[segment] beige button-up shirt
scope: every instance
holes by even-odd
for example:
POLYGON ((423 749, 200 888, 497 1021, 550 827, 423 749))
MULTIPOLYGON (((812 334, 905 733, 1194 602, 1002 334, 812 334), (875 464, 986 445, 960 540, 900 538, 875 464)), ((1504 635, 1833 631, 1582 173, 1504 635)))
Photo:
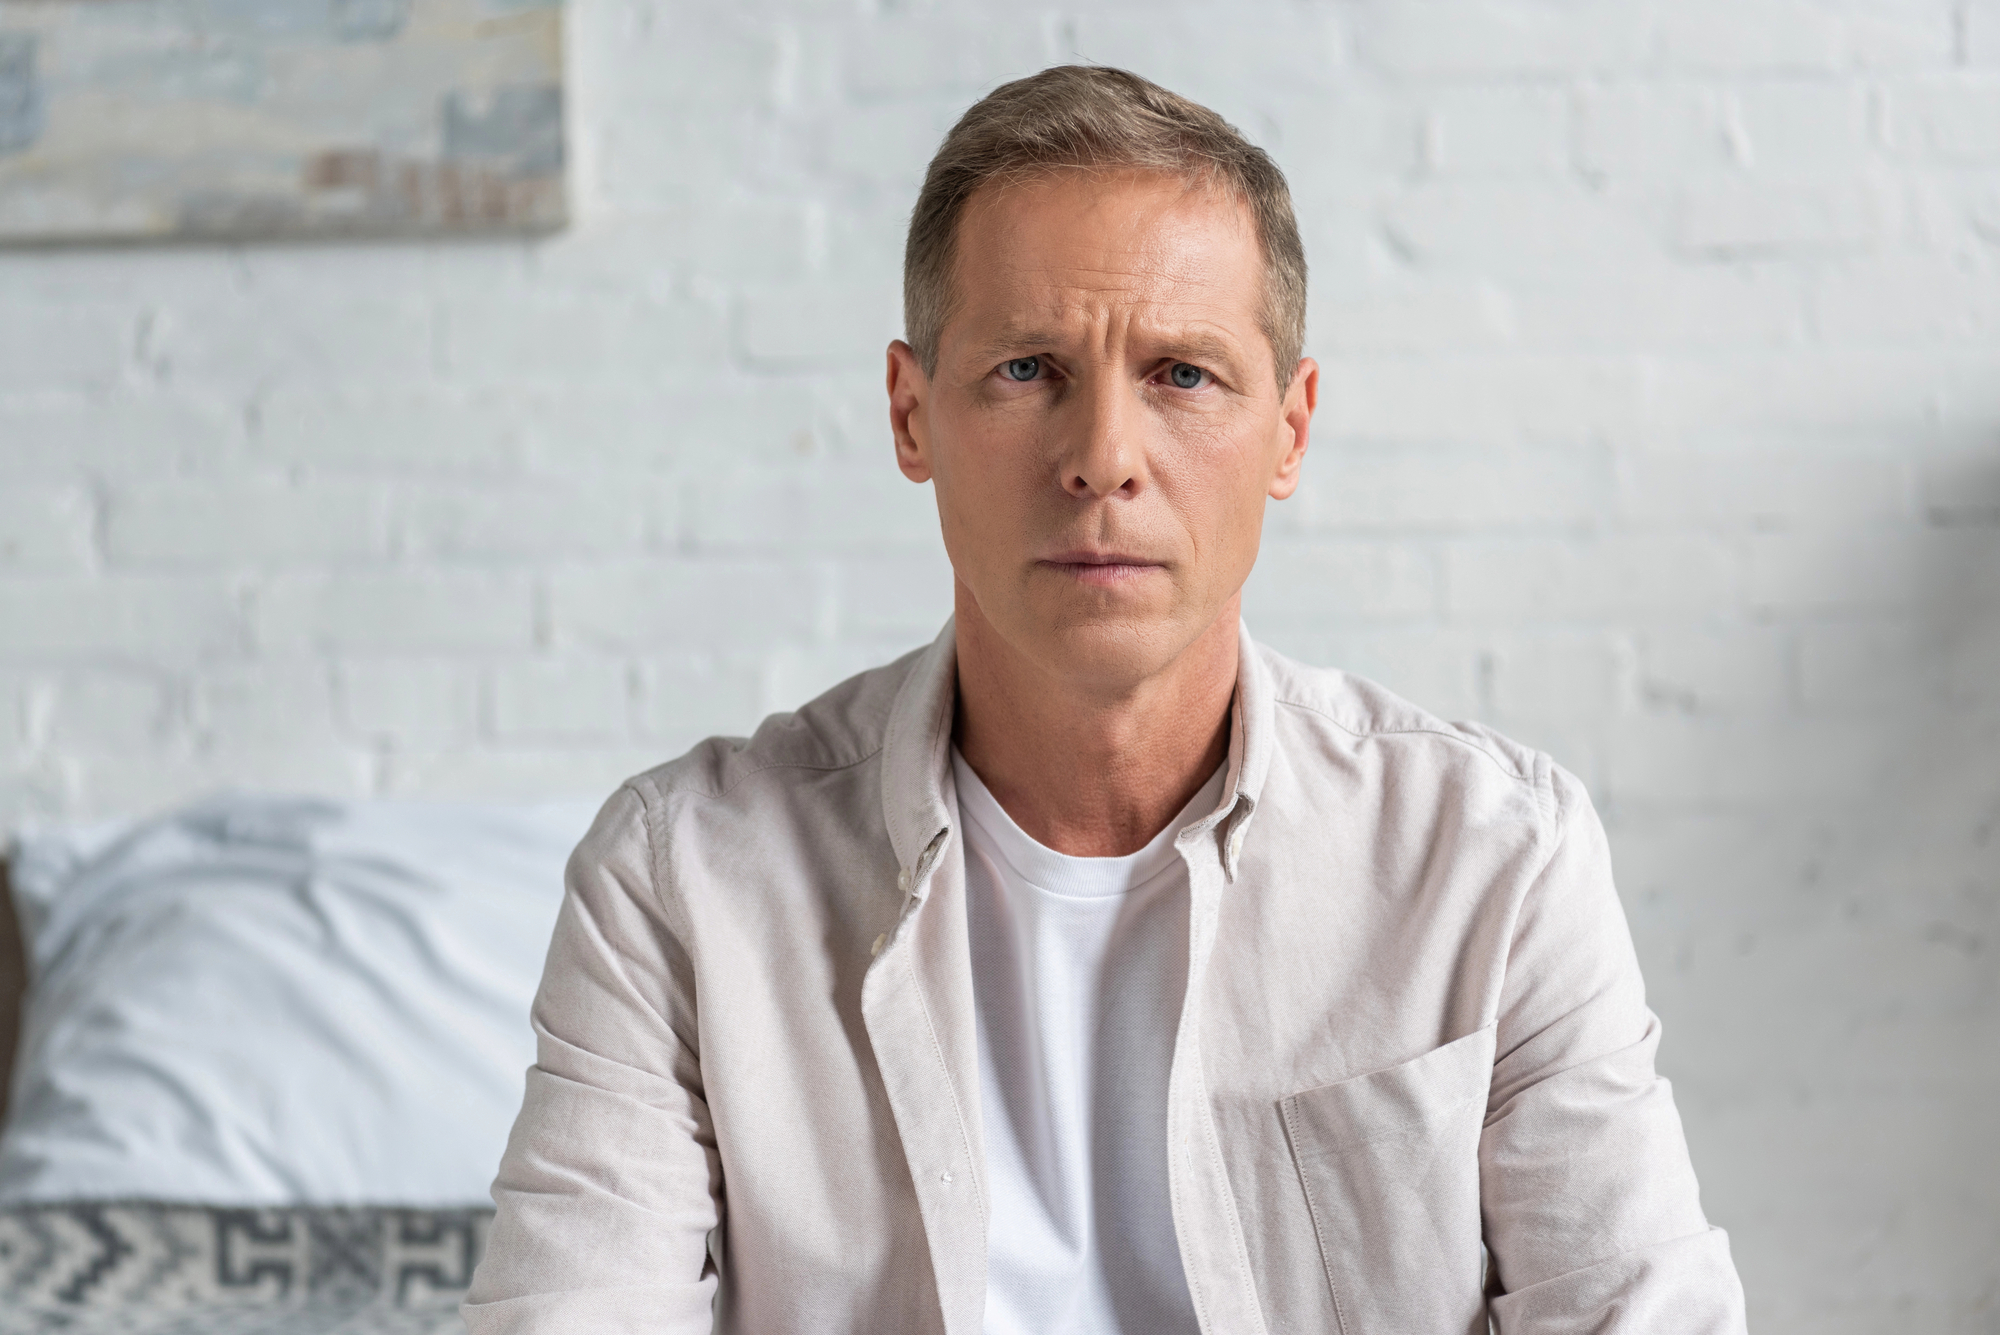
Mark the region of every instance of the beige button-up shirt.
MULTIPOLYGON (((1744 1330, 1743 1300, 1723 1233, 1705 1222, 1676 1110, 1653 1061, 1657 1040, 1599 824, 1579 783, 1542 756, 1477 727, 1442 722, 1357 677, 1293 664, 1244 636, 1222 804, 1178 838, 1191 880, 1190 963, 1167 1094, 1172 1211, 1189 1287, 1204 1332, 1384 1335, 1662 1332, 1721 1335, 1744 1330)), ((622 787, 576 852, 534 1015, 540 1053, 494 1189, 499 1214, 464 1314, 474 1335, 723 1332, 979 1335, 984 1307, 987 1206, 961 836, 949 762, 956 666, 950 625, 934 644, 765 723, 751 740, 714 740, 622 787)))

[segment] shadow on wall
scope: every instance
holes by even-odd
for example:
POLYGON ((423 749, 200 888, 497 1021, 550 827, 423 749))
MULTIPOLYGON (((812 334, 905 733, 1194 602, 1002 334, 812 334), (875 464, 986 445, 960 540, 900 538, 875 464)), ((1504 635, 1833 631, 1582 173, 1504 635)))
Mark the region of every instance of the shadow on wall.
POLYGON ((1757 1320, 1827 1335, 1895 1330, 1985 1331, 2000 1314, 2000 1155, 1991 1110, 2000 1099, 2000 806, 2000 436, 1989 438, 1945 494, 1924 498, 1923 526, 1845 532, 1821 554, 1851 587, 1851 601, 1800 622, 1794 670, 1798 726, 1762 741, 1772 754, 1740 756, 1751 767, 1776 767, 1766 790, 1802 795, 1732 829, 1725 821, 1678 853, 1655 848, 1662 884, 1639 892, 1669 899, 1679 923, 1651 922, 1639 935, 1657 951, 1671 940, 1672 964, 1648 969, 1672 996, 1667 1063, 1677 1077, 1709 1214, 1731 1232, 1757 1320), (1693 1034, 1699 1052, 1682 1071, 1674 1040, 1693 1034))

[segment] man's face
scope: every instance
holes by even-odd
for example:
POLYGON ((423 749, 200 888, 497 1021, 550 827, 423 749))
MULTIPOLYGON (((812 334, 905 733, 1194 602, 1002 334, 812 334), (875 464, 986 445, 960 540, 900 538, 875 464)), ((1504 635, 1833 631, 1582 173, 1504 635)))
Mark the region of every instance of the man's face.
POLYGON ((1259 324, 1264 298, 1263 260, 1248 207, 1224 193, 1158 174, 1065 172, 1028 184, 984 189, 961 217, 956 248, 956 306, 942 334, 936 371, 927 377, 903 342, 890 348, 889 385, 900 466, 915 481, 934 481, 946 547, 958 580, 961 618, 974 611, 1013 651, 1086 689, 1120 692, 1161 671, 1236 605, 1257 553, 1266 498, 1287 498, 1295 488, 1317 390, 1317 367, 1306 359, 1280 396, 1269 342, 1259 324))

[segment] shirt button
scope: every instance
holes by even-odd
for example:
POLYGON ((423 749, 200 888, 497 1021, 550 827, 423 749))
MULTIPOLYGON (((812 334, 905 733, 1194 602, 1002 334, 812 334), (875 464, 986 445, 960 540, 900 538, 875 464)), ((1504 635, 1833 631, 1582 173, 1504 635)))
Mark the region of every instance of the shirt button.
POLYGON ((897 882, 899 890, 906 892, 910 889, 910 875, 907 869, 899 871, 897 882))
POLYGON ((948 1169, 941 1172, 939 1179, 940 1183, 944 1185, 950 1185, 953 1181, 953 1175, 948 1169))
POLYGON ((878 956, 886 943, 886 933, 877 936, 874 940, 871 946, 871 956, 878 956))

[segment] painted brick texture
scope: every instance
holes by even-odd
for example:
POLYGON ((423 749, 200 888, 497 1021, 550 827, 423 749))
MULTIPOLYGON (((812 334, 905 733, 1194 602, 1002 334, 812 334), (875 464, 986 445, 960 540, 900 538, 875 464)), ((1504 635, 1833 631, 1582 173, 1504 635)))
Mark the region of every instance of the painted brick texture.
POLYGON ((1077 57, 1132 67, 1213 105, 1273 151, 1292 179, 1314 274, 1309 349, 1326 365, 1325 398, 1301 494, 1273 510, 1247 605, 1254 631, 1289 653, 1369 674, 1444 714, 1479 718, 1546 748, 1589 782, 1605 814, 1711 1216, 1731 1231, 1760 1333, 1991 1332, 2000 1318, 2000 985, 2000 22, 1995 0, 1252 0, 1224 6, 1090 2, 1039 9, 858 0, 575 0, 569 23, 577 225, 546 242, 0 253, 0 822, 145 809, 227 784, 449 796, 594 792, 714 731, 735 732, 931 635, 949 605, 949 578, 927 494, 893 472, 880 390, 881 344, 897 334, 901 229, 927 156, 963 105, 1002 79, 1077 57))

